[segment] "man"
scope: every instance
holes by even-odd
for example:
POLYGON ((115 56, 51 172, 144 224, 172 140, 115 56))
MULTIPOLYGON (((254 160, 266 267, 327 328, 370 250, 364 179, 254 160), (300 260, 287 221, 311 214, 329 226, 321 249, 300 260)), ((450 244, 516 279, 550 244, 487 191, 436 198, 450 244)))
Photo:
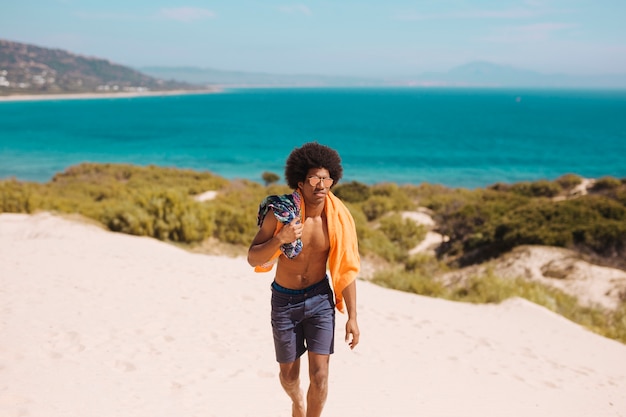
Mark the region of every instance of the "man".
POLYGON ((341 179, 343 171, 338 152, 313 141, 293 150, 286 161, 285 176, 288 185, 295 190, 293 194, 267 197, 260 205, 258 220, 260 228, 249 249, 248 262, 259 272, 269 271, 277 263, 276 273, 272 286, 272 309, 271 318, 277 360, 279 364, 281 385, 292 400, 292 415, 299 417, 320 417, 328 392, 329 357, 334 350, 335 307, 342 312, 344 299, 348 316, 345 339, 352 350, 359 342, 356 303, 356 278, 360 264, 354 220, 345 206, 330 190, 341 179), (310 383, 306 398, 300 388, 300 358, 307 349, 310 383), (327 264, 332 278, 332 291, 327 272, 327 264))

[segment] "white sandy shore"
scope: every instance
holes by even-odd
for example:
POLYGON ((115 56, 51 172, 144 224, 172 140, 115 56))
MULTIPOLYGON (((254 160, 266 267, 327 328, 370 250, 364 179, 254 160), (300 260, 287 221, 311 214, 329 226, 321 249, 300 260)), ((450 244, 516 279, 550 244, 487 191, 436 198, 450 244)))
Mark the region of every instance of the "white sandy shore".
MULTIPOLYGON (((77 223, 46 214, 34 215, 1 214, 0 225, 0 417, 201 417, 276 417, 289 415, 290 406, 278 383, 269 322, 269 286, 271 274, 254 274, 243 259, 192 254, 158 241, 107 232, 95 226, 77 223)), ((324 416, 395 417, 427 416, 432 417, 597 417, 626 416, 626 345, 598 336, 542 308, 516 298, 501 305, 472 305, 422 297, 379 288, 367 282, 359 282, 359 317, 362 335, 361 343, 353 353, 343 344, 344 315, 338 315, 336 352, 331 359, 330 393, 324 416)))
POLYGON ((55 94, 28 94, 18 95, 0 96, 0 102, 21 101, 33 101, 56 100, 85 99, 114 98, 131 98, 157 96, 172 96, 198 94, 209 94, 219 92, 221 89, 213 88, 215 89, 191 90, 150 91, 136 92, 120 92, 98 93, 55 94))

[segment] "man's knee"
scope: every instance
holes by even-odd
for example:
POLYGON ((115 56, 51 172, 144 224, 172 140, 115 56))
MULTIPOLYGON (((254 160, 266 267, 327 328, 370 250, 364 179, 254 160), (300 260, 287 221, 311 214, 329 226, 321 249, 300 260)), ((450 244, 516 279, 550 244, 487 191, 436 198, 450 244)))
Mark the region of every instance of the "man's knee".
POLYGON ((319 389, 325 389, 328 384, 328 375, 329 375, 327 366, 324 368, 311 369, 310 374, 310 380, 311 384, 315 385, 319 389))
POLYGON ((309 373, 311 383, 315 385, 320 388, 325 388, 328 382, 329 366, 328 355, 316 355, 311 357, 309 373))
POLYGON ((284 383, 289 384, 294 384, 299 382, 299 367, 297 363, 292 363, 290 364, 280 364, 280 378, 284 383))

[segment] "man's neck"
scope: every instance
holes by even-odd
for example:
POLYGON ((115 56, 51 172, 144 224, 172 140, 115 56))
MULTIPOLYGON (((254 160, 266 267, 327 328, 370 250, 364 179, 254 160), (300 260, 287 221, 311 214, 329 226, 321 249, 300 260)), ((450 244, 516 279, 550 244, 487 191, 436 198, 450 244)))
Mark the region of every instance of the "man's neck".
POLYGON ((306 217, 317 217, 321 216, 324 211, 325 205, 325 200, 324 202, 317 204, 307 204, 305 201, 305 209, 306 217))

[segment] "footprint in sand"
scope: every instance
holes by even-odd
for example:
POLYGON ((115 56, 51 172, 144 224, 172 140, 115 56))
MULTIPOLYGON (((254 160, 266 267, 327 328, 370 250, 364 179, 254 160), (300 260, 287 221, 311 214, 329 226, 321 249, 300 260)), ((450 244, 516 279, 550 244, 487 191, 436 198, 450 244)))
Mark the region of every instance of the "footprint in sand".
POLYGON ((136 370, 136 366, 130 362, 118 360, 115 364, 115 368, 124 372, 131 372, 136 370))
POLYGON ((55 332, 50 335, 48 341, 45 343, 44 348, 52 358, 57 359, 62 358, 66 354, 70 354, 79 353, 85 350, 85 346, 80 341, 80 337, 79 333, 72 331, 68 332, 55 332))
POLYGON ((549 388, 557 389, 558 387, 558 385, 551 381, 543 381, 543 385, 549 388))

